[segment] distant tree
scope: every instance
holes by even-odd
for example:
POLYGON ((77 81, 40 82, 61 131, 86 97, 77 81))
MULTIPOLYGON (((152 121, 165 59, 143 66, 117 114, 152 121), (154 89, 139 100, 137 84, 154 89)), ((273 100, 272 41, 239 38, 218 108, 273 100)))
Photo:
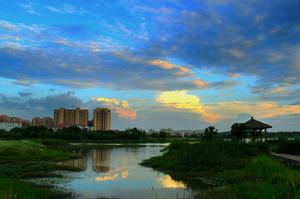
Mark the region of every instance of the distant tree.
POLYGON ((4 136, 8 133, 3 129, 0 129, 0 137, 6 137, 4 136))
POLYGON ((126 137, 129 138, 133 139, 142 137, 146 137, 147 136, 146 132, 142 129, 139 129, 135 127, 136 128, 130 128, 125 130, 126 137))
POLYGON ((231 130, 230 133, 232 138, 238 140, 244 140, 242 139, 246 137, 245 125, 242 123, 235 123, 231 126, 231 130))
POLYGON ((170 137, 170 133, 166 131, 162 130, 161 129, 158 135, 159 138, 165 138, 170 137))
POLYGON ((214 126, 210 126, 206 128, 205 129, 204 134, 204 138, 209 139, 210 139, 216 136, 218 132, 218 131, 214 126))

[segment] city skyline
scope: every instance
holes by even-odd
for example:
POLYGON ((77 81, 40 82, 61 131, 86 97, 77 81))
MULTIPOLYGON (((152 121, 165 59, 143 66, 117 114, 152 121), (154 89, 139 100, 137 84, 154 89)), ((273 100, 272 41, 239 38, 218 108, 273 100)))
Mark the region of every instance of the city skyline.
POLYGON ((29 120, 19 117, 15 116, 11 116, 0 114, 0 129, 4 129, 8 131, 16 127, 41 126, 43 126, 49 129, 57 129, 66 128, 74 126, 91 130, 96 130, 105 131, 112 130, 111 125, 111 111, 107 108, 100 108, 98 107, 93 110, 93 116, 91 120, 89 120, 89 109, 82 109, 78 107, 72 109, 68 109, 60 107, 62 108, 57 108, 53 110, 53 117, 46 117, 36 116, 29 120))
POLYGON ((124 1, 118 0, 111 2, 95 0, 87 1, 43 1, 31 0, 27 1, 17 0, 12 2, 0 1, 0 114, 10 115, 30 119, 36 116, 53 117, 53 110, 59 107, 88 109, 92 118, 92 111, 97 107, 108 107, 111 111, 112 129, 123 129, 135 127, 146 129, 172 128, 177 129, 203 129, 211 124, 221 131, 228 131, 232 123, 245 121, 252 116, 273 126, 272 131, 300 131, 300 28, 299 0, 285 1, 281 0, 267 1, 234 1, 224 0, 185 1, 181 0, 153 1, 124 1))

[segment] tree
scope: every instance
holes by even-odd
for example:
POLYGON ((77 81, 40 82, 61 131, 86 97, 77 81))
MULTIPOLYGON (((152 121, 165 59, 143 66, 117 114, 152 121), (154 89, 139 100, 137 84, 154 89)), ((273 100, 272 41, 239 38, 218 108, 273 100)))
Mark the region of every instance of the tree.
POLYGON ((204 138, 209 139, 210 139, 216 136, 218 131, 214 126, 210 126, 206 128, 205 129, 204 134, 204 138))
POLYGON ((231 136, 233 139, 242 140, 246 137, 245 125, 242 123, 235 123, 231 126, 231 130, 230 132, 231 136))

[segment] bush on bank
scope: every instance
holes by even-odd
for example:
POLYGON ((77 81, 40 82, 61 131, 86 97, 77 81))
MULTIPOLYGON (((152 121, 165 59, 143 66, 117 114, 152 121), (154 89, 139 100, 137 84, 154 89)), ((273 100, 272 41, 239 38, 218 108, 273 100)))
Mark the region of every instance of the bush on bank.
POLYGON ((166 169, 179 170, 187 172, 213 172, 226 169, 232 169, 239 168, 245 165, 249 158, 260 154, 264 154, 268 153, 268 145, 264 143, 253 143, 249 144, 237 142, 228 142, 221 140, 210 140, 192 144, 180 142, 174 142, 169 145, 165 150, 163 156, 154 157, 150 159, 143 162, 143 165, 159 168, 166 169))
POLYGON ((269 152, 269 148, 267 143, 253 143, 249 144, 229 141, 211 140, 213 141, 204 141, 200 143, 192 144, 177 142, 169 145, 161 156, 155 157, 145 160, 142 164, 151 167, 168 171, 170 174, 180 172, 187 176, 195 178, 199 177, 206 182, 208 186, 207 191, 203 190, 193 198, 195 199, 281 199, 285 198, 290 199, 300 199, 300 175, 299 171, 288 167, 268 156, 269 152))

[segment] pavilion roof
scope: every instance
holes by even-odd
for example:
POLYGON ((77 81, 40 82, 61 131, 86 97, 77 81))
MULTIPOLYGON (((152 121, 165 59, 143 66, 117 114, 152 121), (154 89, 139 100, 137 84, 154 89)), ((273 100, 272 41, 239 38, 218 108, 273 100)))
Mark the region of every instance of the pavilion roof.
POLYGON ((266 129, 271 128, 273 127, 269 125, 254 119, 253 118, 252 116, 251 119, 244 123, 247 130, 248 129, 266 129))

